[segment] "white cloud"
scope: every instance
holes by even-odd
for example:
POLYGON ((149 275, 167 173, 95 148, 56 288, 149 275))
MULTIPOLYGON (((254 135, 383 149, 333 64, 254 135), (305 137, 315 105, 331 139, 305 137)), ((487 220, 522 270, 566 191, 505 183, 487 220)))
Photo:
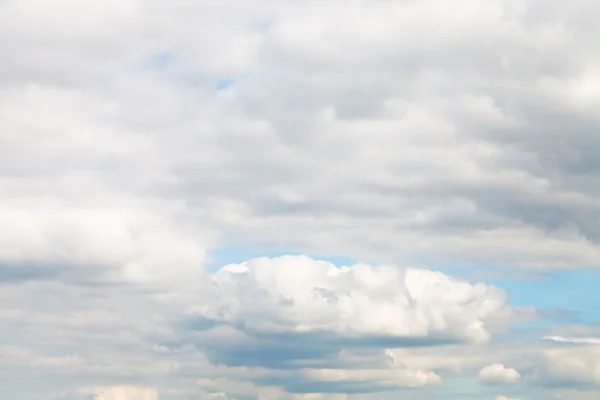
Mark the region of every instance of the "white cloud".
POLYGON ((190 214, 183 201, 149 196, 137 193, 151 182, 156 183, 166 176, 157 142, 149 135, 130 131, 114 123, 110 102, 79 91, 43 87, 31 84, 21 88, 0 90, 0 113, 4 132, 16 132, 1 137, 0 156, 0 223, 4 228, 0 234, 0 262, 9 267, 1 274, 0 279, 34 279, 60 276, 66 274, 84 276, 88 279, 127 279, 137 281, 151 281, 200 276, 212 235, 205 229, 180 222, 190 214))
POLYGON ((543 339, 557 342, 562 343, 585 344, 600 344, 600 338, 580 337, 582 338, 572 338, 557 336, 544 336, 543 339))
POLYGON ((93 400, 159 400, 159 394, 157 390, 153 388, 138 387, 130 386, 115 386, 111 387, 107 387, 95 389, 96 395, 93 400))
MULTIPOLYGON (((591 65, 584 72, 566 62, 563 53, 583 50, 583 24, 553 24, 569 6, 560 5, 545 19, 537 19, 536 4, 521 8, 499 0, 474 7, 463 2, 450 9, 441 1, 327 3, 264 2, 257 8, 230 0, 220 7, 204 2, 107 2, 101 6, 62 1, 48 11, 36 1, 3 3, 4 36, 14 38, 2 44, 7 61, 0 72, 3 104, 3 137, 1 156, 4 175, 62 198, 57 189, 40 178, 50 175, 65 186, 75 174, 88 176, 87 191, 124 190, 145 197, 175 197, 189 205, 186 217, 250 245, 260 242, 312 253, 352 253, 363 258, 414 263, 475 261, 502 265, 545 266, 596 265, 600 252, 592 242, 598 233, 589 221, 600 209, 591 179, 567 167, 574 163, 591 166, 596 156, 587 142, 595 122, 570 115, 548 127, 536 110, 563 106, 548 104, 547 78, 570 89, 580 79, 594 77, 594 58, 585 50, 579 59, 591 65), (236 81, 229 98, 222 98, 214 88, 221 78, 236 81), (588 124, 573 136, 564 124, 588 124), (170 60, 164 67, 151 64, 162 56, 170 60), (330 25, 328 15, 334 15, 344 29, 330 25), (545 141, 541 132, 553 131, 555 141, 545 141), (534 74, 537 69, 546 71, 543 79, 534 74), (570 152, 561 144, 570 139, 570 152), (502 55, 490 50, 503 47, 502 55), (518 135, 526 126, 530 134, 518 135)), ((586 111, 579 103, 560 110, 586 111)), ((596 7, 582 0, 578 8, 596 7)), ((586 16, 568 13, 574 19, 586 16)))
POLYGON ((212 276, 211 302, 202 304, 195 311, 208 318, 231 323, 243 323, 248 329, 269 332, 306 332, 329 331, 344 335, 365 335, 401 337, 430 337, 434 339, 456 339, 477 342, 486 341, 490 335, 485 322, 510 310, 506 303, 505 293, 500 289, 480 284, 472 285, 437 272, 417 269, 382 266, 360 265, 338 268, 329 262, 319 261, 303 256, 285 256, 278 258, 258 258, 239 264, 226 265, 212 276))
POLYGON ((482 369, 479 374, 479 378, 481 382, 488 384, 512 384, 518 382, 521 378, 521 374, 517 370, 510 368, 506 367, 501 364, 493 364, 482 369))
POLYGON ((241 398, 247 398, 249 396, 258 400, 349 400, 349 395, 342 393, 302 393, 298 394, 286 392, 283 388, 275 386, 258 385, 246 382, 222 378, 216 379, 202 379, 198 383, 202 390, 201 399, 223 399, 230 400, 241 398))
MULTIPOLYGON (((458 373, 464 373, 482 364, 487 362, 496 355, 497 349, 492 345, 482 349, 481 345, 475 347, 467 343, 467 344, 443 347, 403 348, 386 349, 385 352, 391 365, 400 365, 413 370, 431 370, 458 373)), ((506 349, 504 351, 506 355, 506 349)))
POLYGON ((410 387, 414 388, 439 385, 442 381, 440 376, 430 371, 410 370, 403 368, 393 368, 385 370, 365 370, 361 369, 341 370, 304 370, 303 375, 308 379, 320 382, 332 382, 336 383, 351 382, 366 382, 372 385, 380 385, 384 387, 410 387))
POLYGON ((600 345, 584 345, 586 344, 575 347, 555 348, 548 349, 542 352, 539 366, 541 374, 540 378, 547 383, 555 381, 565 382, 573 384, 582 383, 600 385, 600 345))
POLYGON ((498 396, 494 399, 497 400, 521 400, 516 398, 511 398, 504 396, 498 396))
POLYGON ((153 281, 168 278, 180 278, 202 273, 207 251, 208 235, 201 234, 196 237, 173 223, 172 218, 183 211, 178 205, 165 204, 120 196, 107 197, 95 204, 79 204, 58 199, 29 196, 2 200, 2 207, 0 211, 0 223, 7 229, 0 233, 0 261, 12 267, 3 272, 8 275, 22 276, 26 279, 36 277, 28 275, 27 268, 38 267, 31 274, 41 273, 58 274, 69 272, 83 274, 88 273, 115 279, 132 279, 138 281, 153 281))

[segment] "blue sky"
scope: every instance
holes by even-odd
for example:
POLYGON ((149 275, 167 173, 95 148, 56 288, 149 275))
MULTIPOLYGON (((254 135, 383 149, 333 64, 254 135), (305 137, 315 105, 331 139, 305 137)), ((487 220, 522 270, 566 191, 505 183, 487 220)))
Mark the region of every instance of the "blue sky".
POLYGON ((0 362, 0 398, 10 400, 385 400, 403 398, 418 400, 583 400, 600 398, 600 293, 600 180, 599 165, 600 51, 597 44, 600 3, 592 0, 514 0, 301 1, 119 1, 65 0, 48 7, 39 2, 14 0, 0 3, 0 53, 0 286, 0 362))

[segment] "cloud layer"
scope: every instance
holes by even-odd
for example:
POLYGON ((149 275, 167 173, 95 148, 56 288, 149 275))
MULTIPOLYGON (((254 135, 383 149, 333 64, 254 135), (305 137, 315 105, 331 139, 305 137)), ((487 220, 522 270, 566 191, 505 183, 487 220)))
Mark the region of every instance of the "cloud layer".
POLYGON ((59 0, 0 0, 0 114, 0 323, 12 328, 0 334, 0 396, 4 399, 178 400, 191 398, 329 400, 495 398, 498 388, 478 383, 517 383, 500 388, 508 398, 593 398, 599 386, 597 333, 591 321, 575 321, 588 327, 567 327, 560 317, 578 310, 544 310, 543 292, 516 285, 517 276, 552 277, 553 271, 598 267, 600 260, 600 148, 599 144, 600 62, 597 1, 346 0, 271 1, 59 0), (507 290, 483 282, 488 268, 495 268, 507 290), (533 320, 543 318, 562 325, 550 328, 533 320))

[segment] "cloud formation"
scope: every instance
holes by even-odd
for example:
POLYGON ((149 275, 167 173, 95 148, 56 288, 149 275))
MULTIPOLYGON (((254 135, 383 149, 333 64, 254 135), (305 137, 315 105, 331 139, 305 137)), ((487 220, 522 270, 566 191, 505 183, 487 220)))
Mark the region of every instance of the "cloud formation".
POLYGON ((512 368, 508 368, 501 364, 493 364, 482 369, 479 374, 479 378, 481 382, 488 384, 504 384, 508 383, 510 384, 518 382, 522 378, 519 372, 512 368))
POLYGON ((233 399, 413 399, 494 398, 498 388, 477 385, 478 372, 483 382, 522 382, 503 393, 517 398, 592 397, 599 386, 597 332, 581 334, 513 323, 549 315, 527 305, 545 306, 543 290, 522 289, 514 277, 596 267, 600 264, 600 149, 598 142, 600 95, 598 1, 344 0, 265 0, 255 4, 237 0, 104 0, 4 0, 0 6, 0 122, 0 324, 12 328, 0 333, 0 397, 10 400, 96 396, 98 400, 179 400, 194 397, 233 399), (502 267, 506 290, 465 278, 463 269, 479 270, 502 267), (24 391, 18 385, 28 374, 43 376, 24 391), (344 267, 324 260, 338 257, 360 261, 344 267), (104 389, 79 393, 77 387, 104 389))
POLYGON ((211 277, 214 290, 213 302, 199 307, 202 316, 209 319, 242 325, 249 330, 263 332, 332 332, 342 335, 352 335, 410 338, 425 337, 483 342, 489 339, 490 334, 486 328, 485 321, 511 313, 511 308, 507 306, 505 293, 500 289, 480 284, 473 285, 447 276, 440 272, 385 266, 358 265, 339 268, 330 263, 303 257, 288 256, 274 259, 262 258, 225 266, 211 277))
MULTIPOLYGON (((292 2, 266 2, 260 7, 210 5, 205 2, 170 5, 161 1, 108 3, 101 7, 61 2, 41 20, 39 3, 22 0, 3 4, 4 35, 20 45, 4 44, 3 54, 11 54, 1 73, 3 132, 9 132, 2 148, 4 194, 25 208, 44 193, 66 208, 91 208, 98 195, 114 192, 113 208, 135 207, 148 198, 188 205, 180 219, 193 219, 196 227, 213 227, 223 236, 249 245, 274 246, 312 253, 349 253, 357 257, 422 264, 474 262, 538 267, 592 265, 600 259, 595 225, 599 209, 592 170, 597 155, 593 147, 595 86, 593 57, 584 45, 585 12, 568 12, 574 5, 555 5, 545 18, 537 18, 539 1, 521 7, 499 0, 477 6, 463 2, 439 15, 447 6, 436 0, 413 2, 308 2, 300 8, 292 2), (233 82, 227 90, 216 89, 224 79, 233 82), (209 45, 205 37, 219 37, 219 44, 209 45), (330 25, 328 15, 335 15, 340 27, 330 25), (77 24, 63 18, 77 13, 77 24), (50 48, 42 39, 55 36, 50 48), (124 195, 143 197, 130 203, 124 195), (557 25, 561 14, 569 21, 557 25), (71 43, 66 37, 86 38, 71 43), (43 62, 30 63, 31 56, 43 62)), ((596 10, 592 2, 579 0, 578 10, 596 10)))

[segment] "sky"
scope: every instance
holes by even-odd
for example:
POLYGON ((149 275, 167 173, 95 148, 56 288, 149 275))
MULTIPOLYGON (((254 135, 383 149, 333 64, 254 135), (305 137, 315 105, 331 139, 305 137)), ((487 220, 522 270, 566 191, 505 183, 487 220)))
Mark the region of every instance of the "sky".
POLYGON ((600 399, 600 119, 600 2, 593 0, 175 0, 0 0, 0 347, 0 398, 7 400, 577 400, 600 399))

